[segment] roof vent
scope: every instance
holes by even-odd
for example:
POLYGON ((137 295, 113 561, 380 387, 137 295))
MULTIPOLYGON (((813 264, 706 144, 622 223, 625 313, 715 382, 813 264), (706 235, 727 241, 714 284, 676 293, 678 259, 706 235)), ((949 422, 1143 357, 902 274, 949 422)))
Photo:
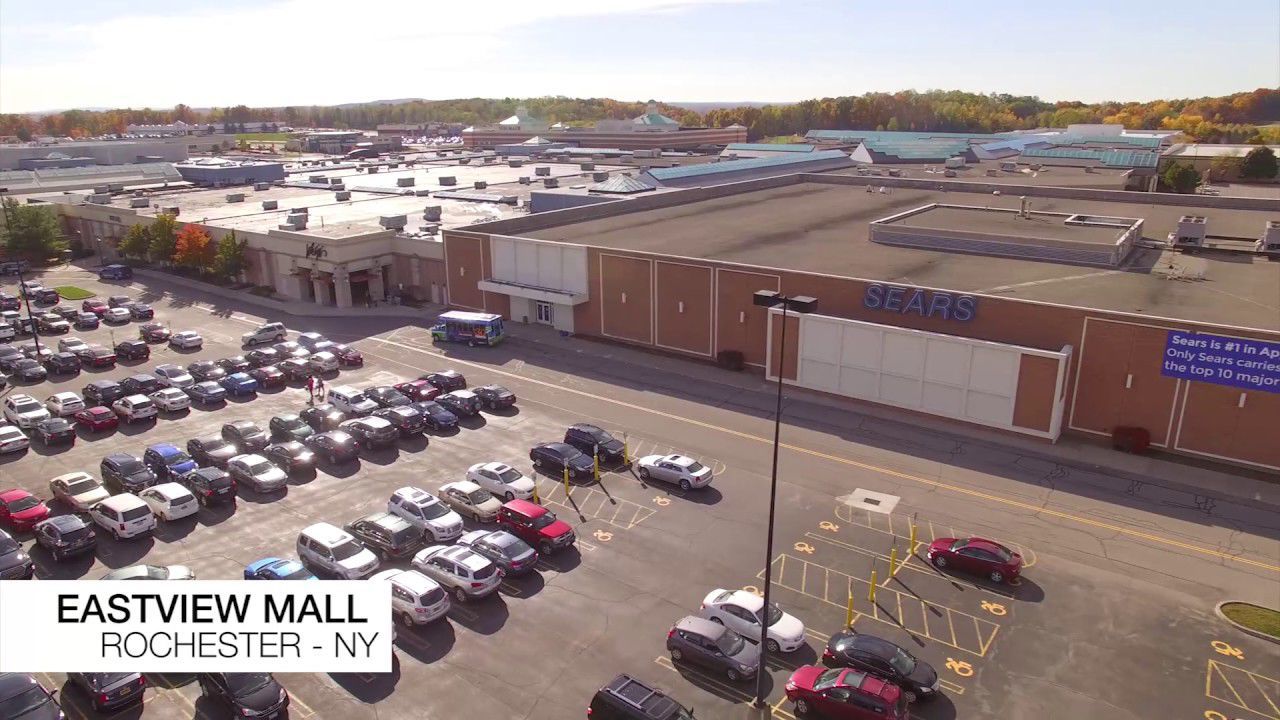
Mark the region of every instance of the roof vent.
POLYGON ((544 187, 549 188, 555 188, 559 186, 558 179, 548 177, 543 180, 544 187))
POLYGON ((1266 221, 1263 232, 1256 249, 1261 252, 1280 252, 1280 220, 1266 221))
POLYGON ((581 163, 579 167, 583 171, 592 171, 596 168, 594 163, 581 163))
POLYGON ((130 208, 144 208, 148 207, 149 203, 148 199, 144 197, 134 197, 130 199, 130 208))
POLYGON ((225 196, 226 202, 230 203, 234 203, 243 202, 245 198, 245 193, 230 193, 225 196))
POLYGON ((94 193, 86 197, 87 202, 94 204, 110 204, 112 196, 108 193, 94 193))
POLYGON ((289 209, 290 214, 301 214, 305 215, 309 214, 309 209, 306 207, 297 207, 289 209))
POLYGON ((428 189, 422 188, 424 189, 416 189, 413 193, 414 196, 419 197, 424 197, 429 196, 431 191, 428 189))
POLYGON ((161 213, 171 215, 175 217, 179 215, 180 210, 179 206, 167 206, 161 208, 161 213))
POLYGON ((442 211, 442 206, 436 205, 429 205, 424 208, 423 219, 429 221, 438 221, 441 219, 442 211))
POLYGON ((397 187, 413 187, 417 180, 413 177, 401 177, 396 179, 396 183, 397 187))
POLYGON ((93 187, 93 194, 106 194, 110 193, 110 189, 108 185, 99 185, 93 187))
POLYGON ((606 171, 600 171, 598 172, 592 172, 592 178, 594 182, 600 182, 608 179, 610 174, 606 171))
POLYGON ((375 165, 376 166, 369 166, 367 169, 367 174, 374 174, 380 171, 380 167, 375 165))
POLYGON ((388 216, 380 216, 379 223, 382 227, 389 229, 402 230, 407 226, 407 215, 390 215, 388 216))
POLYGON ((351 191, 345 190, 340 190, 335 192, 335 199, 339 201, 345 201, 350 200, 351 196, 351 191))
POLYGON ((1170 245, 1176 246, 1203 247, 1207 228, 1207 218, 1203 216, 1185 215, 1179 218, 1176 230, 1168 234, 1167 240, 1170 245))
POLYGON ((456 176, 442 176, 438 178, 440 186, 456 186, 456 176))
POLYGON ((309 178, 309 182, 314 183, 325 183, 327 180, 326 176, 322 175, 310 175, 309 178))
POLYGON ((278 209, 278 200, 265 200, 261 202, 263 210, 274 210, 278 209))
POLYGON ((253 185, 255 191, 264 191, 270 189, 270 184, 266 182, 258 182, 253 185))
POLYGON ((529 185, 531 182, 531 178, 528 176, 519 176, 518 182, 523 185, 529 185))
POLYGON ((512 168, 518 168, 523 166, 524 161, 520 159, 509 159, 508 162, 508 166, 512 168))
POLYGON ((472 158, 466 157, 459 159, 459 164, 462 165, 469 165, 472 158))
POLYGON ((535 175, 541 177, 549 177, 551 168, 546 166, 535 167, 535 175))
POLYGON ((474 189, 487 189, 487 182, 479 180, 474 182, 474 189))

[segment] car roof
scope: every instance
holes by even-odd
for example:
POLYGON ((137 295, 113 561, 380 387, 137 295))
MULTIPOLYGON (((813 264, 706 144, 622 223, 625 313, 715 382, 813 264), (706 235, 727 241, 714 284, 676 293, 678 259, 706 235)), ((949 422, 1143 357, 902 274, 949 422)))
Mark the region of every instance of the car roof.
POLYGON ((433 503, 440 502, 438 498, 428 491, 418 488, 410 486, 405 486, 394 491, 393 495, 398 496, 419 505, 429 505, 433 503))
POLYGON ((174 482, 168 482, 155 485, 148 489, 154 490, 168 499, 172 499, 190 495, 190 493, 185 487, 178 483, 174 482))
POLYGON ((396 530, 412 527, 407 521, 400 517, 385 511, 381 511, 364 516, 361 520, 373 523, 388 529, 396 530))
POLYGON ((512 466, 501 462, 493 461, 482 464, 481 469, 488 470, 499 473, 504 472, 512 466))
POLYGON ((896 655, 899 649, 897 645, 881 638, 871 635, 854 632, 845 632, 836 638, 837 647, 841 649, 850 648, 870 653, 883 658, 890 658, 896 655))
POLYGON ((51 400, 55 398, 60 400, 73 399, 80 399, 78 394, 68 391, 64 391, 62 392, 58 392, 51 396, 51 400))
POLYGON ((553 442, 542 443, 540 446, 541 447, 559 452, 569 452, 571 451, 576 452, 576 448, 566 443, 557 441, 553 442))
POLYGON ((88 526, 84 519, 74 514, 52 516, 40 524, 48 524, 56 528, 60 531, 67 531, 82 528, 88 526))
POLYGON ((117 381, 106 379, 96 380, 90 383, 89 386, 100 388, 116 387, 120 385, 117 381))
POLYGON ((10 672, 5 673, 0 673, 0 700, 5 700, 19 695, 29 690, 32 686, 39 685, 35 680, 34 676, 22 673, 10 672))
POLYGON ((151 444, 147 449, 156 451, 156 452, 164 454, 170 454, 179 452, 177 446, 172 443, 166 442, 151 444))
POLYGON ((325 545, 333 545, 350 540, 351 536, 347 532, 332 524, 325 522, 321 522, 308 526, 301 532, 315 541, 325 545))
POLYGON ((726 628, 722 625, 707 619, 691 615, 683 618, 676 625, 677 629, 688 632, 692 632, 712 640, 718 639, 726 632, 726 628))
POLYGON ((570 426, 570 429, 583 431, 590 433, 602 432, 602 429, 592 424, 586 423, 576 423, 570 426))
POLYGON ((505 503, 505 507, 511 510, 531 518, 537 518, 548 512, 546 508, 526 500, 516 498, 505 503))
POLYGON ((413 594, 422 595, 439 588, 439 583, 416 570, 403 570, 390 577, 385 578, 396 584, 400 585, 413 594))
POLYGON ((101 501, 101 504, 118 511, 122 511, 138 507, 146 507, 146 504, 138 497, 131 493, 120 493, 122 494, 113 495, 101 501))
POLYGON ((0 493, 0 499, 7 501, 14 500, 31 496, 32 494, 24 490, 18 489, 11 489, 0 493))
POLYGON ((469 495, 473 491, 482 489, 477 483, 467 480, 460 480, 447 483, 441 486, 441 490, 450 489, 458 490, 469 495))

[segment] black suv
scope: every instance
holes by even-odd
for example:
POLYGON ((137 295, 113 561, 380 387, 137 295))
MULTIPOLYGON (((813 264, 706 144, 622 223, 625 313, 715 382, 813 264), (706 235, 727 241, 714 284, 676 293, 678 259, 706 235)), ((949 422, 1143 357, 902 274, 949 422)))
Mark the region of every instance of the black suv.
POLYGON ((693 710, 684 707, 659 690, 631 676, 623 674, 619 676, 596 692, 589 706, 589 713, 592 720, 693 720, 693 710))
POLYGON ((162 388, 157 378, 152 375, 144 373, 136 374, 124 379, 121 383, 121 387, 125 395, 132 395, 137 394, 148 395, 162 388))
POLYGON ((110 380, 97 380, 85 386, 82 393, 87 405, 97 405, 108 406, 125 395, 123 387, 117 382, 110 380))
POLYGON ((281 717, 288 706, 290 698, 286 690, 268 673, 202 673, 197 676, 202 694, 216 703, 226 706, 233 716, 281 717))
POLYGON ((200 465, 205 467, 210 466, 217 468, 225 469, 229 460, 240 453, 237 447, 230 441, 218 435, 211 435, 203 437, 190 439, 186 446, 188 454, 200 465))
POLYGON ((453 370, 446 370, 438 372, 428 373, 420 376, 420 379, 425 380, 445 393, 466 388, 466 380, 463 375, 453 370))
POLYGON ((75 374, 81 371, 81 361, 74 353, 68 352, 57 352, 47 358, 44 363, 47 370, 54 373, 61 374, 75 374))
POLYGON ((187 472, 179 477, 178 481, 190 491, 201 505, 207 506, 213 504, 235 503, 236 497, 236 485, 225 470, 215 467, 203 467, 187 472))
POLYGON ((227 374, 226 370, 219 366, 213 361, 206 360, 191 363, 187 367, 187 372, 192 375, 193 379, 198 382, 203 381, 214 381, 219 380, 227 374))
POLYGON ((385 512, 376 512, 347 524, 344 529, 359 540, 370 549, 385 559, 411 557, 424 546, 424 536, 421 530, 401 517, 385 512))
POLYGON ((365 395, 370 399, 377 403, 381 408, 386 408, 410 405, 412 401, 405 395, 391 386, 382 385, 370 388, 365 391, 365 395))
POLYGON ((239 420, 224 424, 221 429, 221 437, 239 447, 243 453, 252 453, 262 451, 270 441, 266 432, 254 422, 249 420, 239 420))
POLYGON ((100 472, 103 481, 107 488, 119 492, 135 493, 157 483, 156 475, 143 462, 140 458, 127 453, 114 453, 105 457, 100 464, 100 472))
POLYGON ((564 442, 578 449, 589 457, 593 457, 597 452, 601 463, 613 463, 622 462, 624 454, 624 444, 606 431, 591 424, 579 423, 569 427, 565 433, 564 442))
POLYGON ((225 358, 220 359, 214 362, 228 374, 239 372, 246 372, 253 368, 243 355, 235 355, 225 358))
POLYGON ((495 410, 514 406, 517 399, 515 394, 503 386, 491 384, 473 388, 472 392, 477 396, 484 407, 490 410, 495 410))
POLYGON ((379 408, 372 413, 372 416, 384 419, 397 428, 401 436, 406 438, 421 435, 425 428, 425 419, 421 412, 410 406, 395 406, 379 408))
POLYGON ((145 360, 149 358, 150 354, 150 348, 148 344, 141 340, 126 340, 116 344, 114 349, 116 354, 119 359, 132 360, 145 360))
POLYGON ((324 432, 337 429, 349 417, 331 404, 325 403, 304 409, 300 414, 300 418, 317 432, 324 432))
POLYGON ((290 413, 273 416, 267 425, 272 439, 279 441, 302 441, 317 431, 305 422, 299 415, 290 413))

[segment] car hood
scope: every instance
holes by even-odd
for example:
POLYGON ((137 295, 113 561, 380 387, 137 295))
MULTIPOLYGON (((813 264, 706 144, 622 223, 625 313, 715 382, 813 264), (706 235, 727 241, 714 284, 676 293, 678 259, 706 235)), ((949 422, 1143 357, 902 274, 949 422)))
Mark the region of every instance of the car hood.
POLYGON ((946 551, 955 543, 955 538, 937 538, 930 543, 929 550, 931 552, 946 551))
POLYGON ((476 506, 478 511, 485 514, 491 514, 496 515, 502 507, 502 502, 495 497, 491 496, 488 500, 476 506))
POLYGON ((760 657, 760 650, 759 645, 748 640, 736 655, 731 656, 734 661, 750 666, 758 666, 760 657))
POLYGON ((932 686, 938 679, 938 675, 936 671, 932 666, 925 662, 917 660, 917 664, 913 671, 909 676, 910 680, 920 686, 927 688, 932 686))
POLYGON ((266 472, 262 473, 256 477, 258 481, 265 482, 269 482, 287 480, 288 476, 283 470, 273 466, 271 469, 266 472))
POLYGON ((206 451, 206 454, 211 457, 218 458, 225 458, 229 459, 239 454, 238 449, 231 445, 225 445, 206 451))
POLYGON ((556 521, 538 531, 540 536, 552 539, 557 538, 572 532, 572 527, 567 523, 558 519, 556 521))
POLYGON ((601 444, 601 449, 611 453, 620 453, 623 449, 623 443, 615 438, 607 442, 601 444))
POLYGON ((580 455, 569 461, 570 466, 576 469, 589 470, 594 469, 595 462, 590 456, 580 455))
POLYGON ((426 520, 426 522, 429 526, 443 530, 452 530, 463 525, 462 517, 452 510, 450 513, 439 517, 426 520))
POLYGON ((789 614, 784 612, 781 618, 775 623, 769 627, 769 634, 773 635, 780 638, 791 639, 801 638, 804 634, 804 625, 799 619, 789 614))
POLYGON ((827 668, 819 666, 803 666, 794 671, 787 682, 801 689, 812 690, 817 679, 827 668))
POLYGON ((28 555, 21 548, 7 553, 0 554, 0 571, 8 570, 12 568, 26 565, 30 560, 28 555))
POLYGON ((523 493, 528 493, 533 491, 535 487, 534 481, 528 477, 522 477, 507 485, 514 490, 523 493))
POLYGON ((272 707, 279 702, 280 685, 273 683, 268 683, 261 688, 236 698, 237 703, 252 710, 261 710, 272 707))
POLYGON ((140 470, 124 476, 125 482, 131 484, 149 483, 155 480, 155 476, 153 472, 148 469, 144 470, 140 470))
POLYGON ((87 492, 72 496, 71 497, 72 502, 81 507, 88 507, 110 497, 110 492, 102 487, 87 492))
POLYGON ((366 548, 355 555, 339 562, 340 566, 349 569, 358 569, 377 562, 377 556, 371 551, 366 548))

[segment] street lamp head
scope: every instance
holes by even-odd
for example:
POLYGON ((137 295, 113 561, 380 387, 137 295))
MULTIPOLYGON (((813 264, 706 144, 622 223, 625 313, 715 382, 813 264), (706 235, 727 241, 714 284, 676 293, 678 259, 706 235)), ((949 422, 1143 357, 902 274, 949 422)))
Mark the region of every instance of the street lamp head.
POLYGON ((788 307, 791 311, 802 314, 814 312, 817 307, 817 299, 810 296, 795 296, 787 300, 788 307))
POLYGON ((773 307, 783 302, 781 294, 775 291, 761 290, 755 292, 753 296, 753 305, 763 307, 773 307))

